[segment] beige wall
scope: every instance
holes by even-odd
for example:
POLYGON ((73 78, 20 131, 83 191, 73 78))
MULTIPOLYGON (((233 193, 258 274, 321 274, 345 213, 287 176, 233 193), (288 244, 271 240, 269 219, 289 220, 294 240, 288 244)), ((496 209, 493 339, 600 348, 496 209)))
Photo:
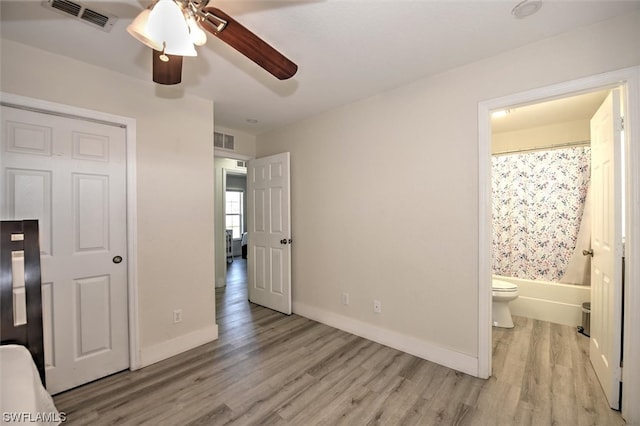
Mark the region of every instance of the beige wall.
POLYGON ((256 136, 238 130, 216 125, 215 127, 215 131, 234 136, 234 151, 229 151, 221 149, 218 152, 223 156, 228 152, 229 156, 233 157, 233 156, 238 154, 242 156, 255 157, 256 149, 256 136))
POLYGON ((514 131, 498 133, 492 133, 492 152, 496 153, 526 149, 533 149, 549 147, 561 144, 586 142, 590 142, 590 120, 587 119, 530 128, 514 131))
POLYGON ((151 81, 145 82, 7 40, 1 40, 1 90, 5 92, 137 119, 137 174, 139 322, 141 350, 155 348, 161 352, 170 352, 170 348, 162 348, 163 343, 177 339, 184 344, 184 337, 194 334, 211 337, 217 334, 215 319, 213 219, 213 105, 211 101, 187 95, 174 99, 164 99, 156 95, 156 87, 151 81), (174 326, 172 314, 174 309, 183 309, 183 322, 174 326))
POLYGON ((326 113, 282 129, 258 136, 257 157, 290 150, 292 169, 292 232, 295 243, 292 247, 293 304, 311 306, 317 311, 403 334, 411 338, 474 357, 478 354, 478 102, 565 81, 640 64, 640 12, 561 35, 426 79, 326 113), (372 308, 373 298, 382 301, 382 314, 374 314, 372 308), (345 307, 340 301, 341 292, 350 292, 351 305, 345 307))

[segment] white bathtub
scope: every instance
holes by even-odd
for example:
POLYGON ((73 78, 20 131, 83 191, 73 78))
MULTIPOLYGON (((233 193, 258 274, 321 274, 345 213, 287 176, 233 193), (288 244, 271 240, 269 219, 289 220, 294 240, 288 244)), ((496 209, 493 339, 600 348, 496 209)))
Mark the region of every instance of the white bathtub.
POLYGON ((582 324, 582 303, 590 301, 590 286, 583 286, 535 280, 530 280, 494 275, 493 278, 516 284, 518 288, 519 297, 510 303, 511 314, 565 325, 577 326, 582 324))

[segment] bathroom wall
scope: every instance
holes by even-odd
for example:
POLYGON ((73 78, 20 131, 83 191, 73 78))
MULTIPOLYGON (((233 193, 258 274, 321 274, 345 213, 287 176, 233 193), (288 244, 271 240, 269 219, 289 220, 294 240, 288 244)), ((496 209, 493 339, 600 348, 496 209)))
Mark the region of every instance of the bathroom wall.
POLYGON ((590 124, 589 119, 583 119, 566 122, 547 125, 525 128, 519 130, 492 134, 492 152, 495 153, 526 149, 551 147, 560 144, 580 142, 588 142, 590 139, 590 124))

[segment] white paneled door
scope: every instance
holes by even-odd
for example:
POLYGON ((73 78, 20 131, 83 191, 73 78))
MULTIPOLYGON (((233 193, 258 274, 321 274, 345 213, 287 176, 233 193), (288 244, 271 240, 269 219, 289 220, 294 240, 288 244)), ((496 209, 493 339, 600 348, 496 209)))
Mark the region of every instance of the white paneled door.
POLYGON ((1 219, 38 219, 40 228, 45 356, 47 387, 51 393, 56 393, 128 368, 129 364, 127 305, 126 212, 126 146, 125 129, 116 126, 2 106, 2 129, 0 198, 2 202, 1 219))
POLYGON ((621 138, 620 99, 619 90, 613 90, 608 96, 591 120, 592 173, 591 182, 593 214, 592 226, 591 299, 590 334, 590 359, 609 403, 612 408, 619 409, 620 381, 622 298, 622 281, 621 176, 620 170, 621 138))
POLYGON ((288 152, 250 161, 248 167, 248 264, 249 298, 252 302, 286 314, 291 314, 291 245, 290 208, 290 182, 289 167, 290 157, 288 152))

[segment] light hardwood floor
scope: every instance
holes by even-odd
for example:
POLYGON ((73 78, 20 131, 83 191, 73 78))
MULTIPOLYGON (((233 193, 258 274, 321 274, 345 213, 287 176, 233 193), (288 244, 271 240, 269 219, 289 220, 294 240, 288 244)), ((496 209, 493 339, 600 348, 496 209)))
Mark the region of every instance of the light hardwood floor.
POLYGON ((493 375, 488 381, 472 377, 296 315, 286 316, 247 302, 246 283, 242 260, 236 259, 230 266, 228 285, 217 292, 217 317, 220 333, 218 340, 138 371, 120 373, 55 396, 57 408, 66 413, 69 425, 250 425, 362 425, 377 424, 400 425, 624 425, 618 412, 609 409, 588 360, 588 340, 573 328, 524 318, 515 318, 516 326, 513 330, 493 329, 493 375))

